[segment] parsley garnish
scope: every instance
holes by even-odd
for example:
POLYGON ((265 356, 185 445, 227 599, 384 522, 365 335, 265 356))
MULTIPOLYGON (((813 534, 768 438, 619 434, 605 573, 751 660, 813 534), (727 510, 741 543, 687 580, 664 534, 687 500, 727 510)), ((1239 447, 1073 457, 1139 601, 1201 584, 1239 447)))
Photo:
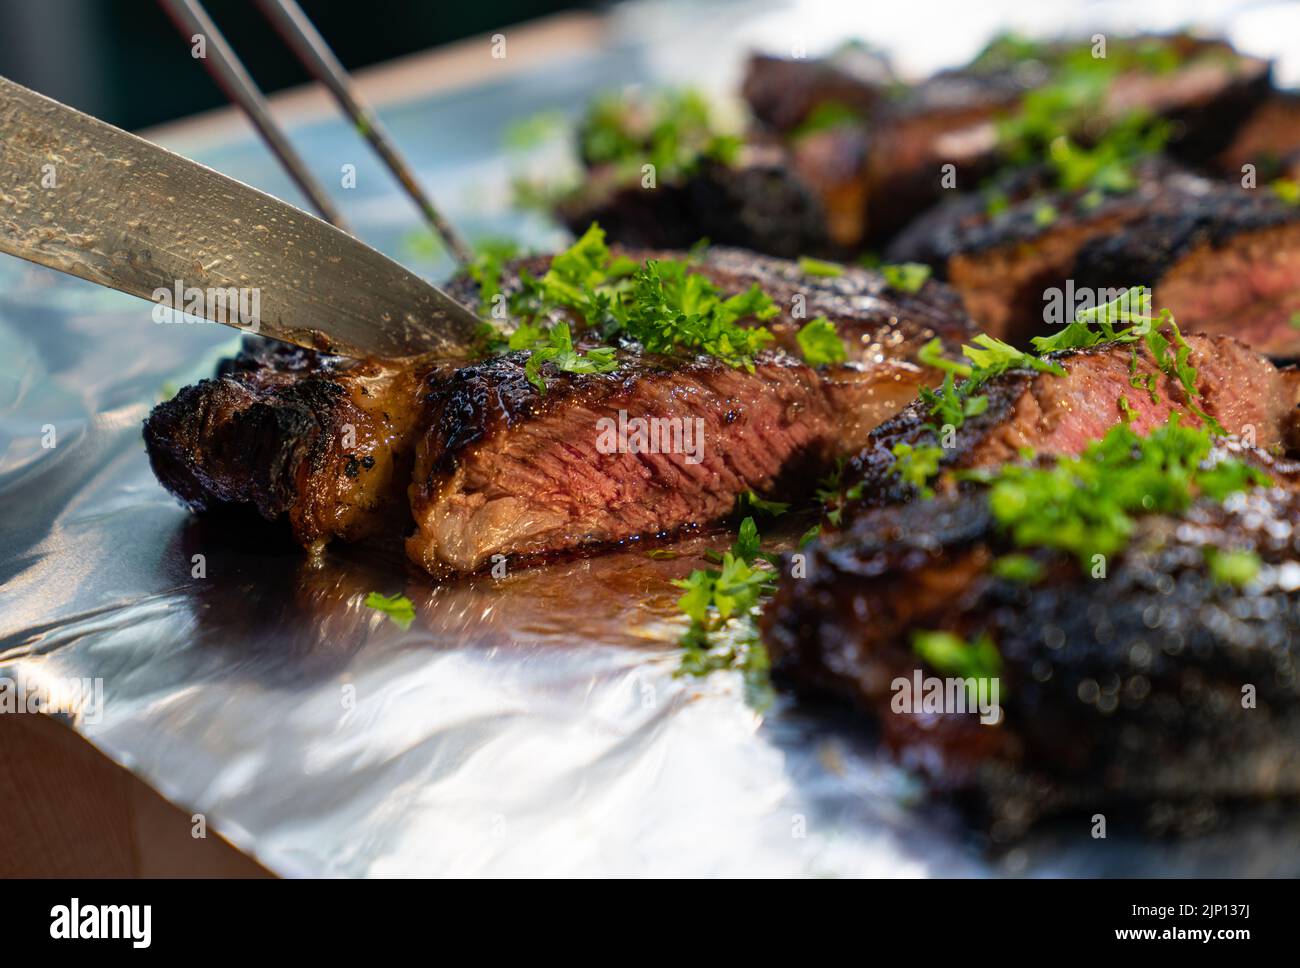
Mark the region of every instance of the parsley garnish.
POLYGON ((989 506, 997 522, 1019 547, 1051 548, 1072 553, 1085 568, 1094 554, 1111 555, 1125 548, 1135 525, 1135 515, 1151 513, 1179 513, 1201 495, 1217 501, 1245 488, 1270 484, 1269 477, 1255 467, 1234 458, 1209 460, 1213 444, 1210 431, 1180 426, 1177 412, 1168 423, 1142 438, 1124 423, 1114 427, 1100 440, 1091 442, 1079 457, 1060 457, 1045 467, 1010 463, 993 470, 964 471, 961 477, 990 484, 989 506))
MULTIPOLYGON (((1201 396, 1197 383, 1197 370, 1188 362, 1191 348, 1182 335, 1171 310, 1163 308, 1158 315, 1152 315, 1150 294, 1144 287, 1132 287, 1110 302, 1076 313, 1076 319, 1052 337, 1035 337, 1030 341, 1040 353, 1089 347, 1103 343, 1144 343, 1158 368, 1182 386, 1188 398, 1188 408, 1216 434, 1226 433, 1219 422, 1196 404, 1195 399, 1201 396), (1128 323, 1123 329, 1116 325, 1128 323)), ((1130 356, 1130 385, 1149 391, 1154 401, 1158 399, 1153 375, 1145 380, 1138 376, 1136 354, 1130 356)))
POLYGON ((747 317, 763 321, 779 315, 779 309, 757 284, 746 292, 727 298, 703 275, 691 273, 686 263, 666 260, 648 260, 634 275, 624 299, 608 303, 606 307, 613 320, 611 329, 622 331, 650 352, 669 352, 679 349, 695 350, 716 357, 733 366, 753 370, 753 357, 773 340, 772 334, 763 326, 739 326, 736 321, 747 317))
MULTIPOLYGON (((507 339, 494 329, 489 333, 488 346, 533 351, 526 367, 528 379, 545 392, 540 365, 549 362, 562 371, 578 373, 607 372, 615 368, 614 350, 603 346, 580 351, 573 346, 571 323, 608 340, 620 337, 638 342, 649 353, 693 352, 711 355, 732 366, 753 369, 754 356, 774 340, 770 331, 761 325, 740 325, 740 320, 765 321, 779 314, 779 309, 757 284, 744 292, 727 298, 707 277, 694 271, 688 261, 649 260, 640 266, 626 257, 611 254, 601 229, 594 224, 571 247, 555 256, 547 272, 539 279, 521 270, 519 288, 506 302, 516 327, 507 339)), ((499 294, 504 250, 486 254, 470 270, 486 294, 499 294)), ((490 298, 482 302, 486 311, 490 298)))
POLYGON ((784 514, 790 507, 789 503, 762 499, 751 489, 740 494, 737 500, 736 514, 743 518, 748 516, 752 510, 776 517, 784 514))
POLYGON ((898 443, 891 449, 895 459, 889 473, 898 475, 903 482, 916 488, 923 498, 934 497, 934 492, 927 484, 938 472, 944 452, 942 447, 921 444, 914 447, 905 443, 898 443))
POLYGON ((580 148, 583 159, 590 164, 614 165, 626 177, 638 177, 643 164, 654 164, 660 181, 675 181, 694 172, 705 159, 731 165, 735 160, 742 144, 740 137, 721 130, 707 99, 697 91, 668 89, 649 96, 608 94, 593 99, 579 127, 580 148))
POLYGON ((525 366, 525 374, 528 380, 542 392, 547 390, 540 369, 543 364, 550 363, 558 370, 576 374, 601 373, 610 372, 617 367, 613 349, 607 347, 593 348, 582 354, 575 350, 572 343, 568 324, 561 322, 551 327, 543 340, 534 345, 525 366))
POLYGON ((960 636, 948 631, 914 630, 911 636, 912 650, 929 665, 937 671, 957 677, 971 679, 984 679, 997 677, 1001 670, 1001 656, 995 644, 987 634, 982 634, 970 644, 960 636))
POLYGON ((753 518, 747 517, 742 523, 732 548, 721 556, 718 569, 695 569, 687 578, 674 581, 674 585, 684 590, 677 606, 691 621, 680 642, 684 652, 676 675, 703 676, 720 669, 735 669, 743 672, 750 691, 766 698, 768 662, 766 653, 752 623, 753 613, 761 599, 775 590, 774 571, 768 566, 775 558, 761 551, 761 541, 753 518))
POLYGON ((930 277, 932 271, 930 266, 922 263, 908 263, 880 265, 879 269, 889 287, 897 291, 916 294, 930 277))
POLYGON ((804 256, 799 258, 798 263, 800 271, 806 275, 820 277, 840 277, 843 273, 843 266, 835 263, 804 256))
POLYGON ((407 596, 399 595, 387 596, 371 591, 363 602, 368 607, 384 613, 387 617, 401 628, 406 629, 411 625, 415 617, 415 612, 413 604, 407 596))
POLYGON ((1207 546, 1205 554, 1211 577, 1217 582, 1240 588, 1252 581, 1257 576, 1261 566, 1260 558, 1255 552, 1248 550, 1221 550, 1207 546))
POLYGON ((826 317, 818 317, 803 325, 796 335, 804 360, 811 366, 831 365, 843 363, 848 358, 844 344, 835 327, 826 317))

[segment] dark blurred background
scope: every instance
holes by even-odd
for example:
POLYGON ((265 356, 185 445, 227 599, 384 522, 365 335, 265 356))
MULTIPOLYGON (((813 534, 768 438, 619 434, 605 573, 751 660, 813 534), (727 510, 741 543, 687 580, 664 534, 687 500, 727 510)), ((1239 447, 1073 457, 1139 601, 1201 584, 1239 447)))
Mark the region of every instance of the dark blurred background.
MULTIPOLYGON (((0 0, 0 74, 122 128, 141 128, 227 103, 191 52, 189 39, 182 37, 154 0, 0 0)), ((354 69, 573 7, 589 7, 595 4, 560 0, 360 0, 298 0, 347 68, 354 69)), ((264 91, 271 92, 309 80, 251 0, 205 0, 204 6, 264 91)))

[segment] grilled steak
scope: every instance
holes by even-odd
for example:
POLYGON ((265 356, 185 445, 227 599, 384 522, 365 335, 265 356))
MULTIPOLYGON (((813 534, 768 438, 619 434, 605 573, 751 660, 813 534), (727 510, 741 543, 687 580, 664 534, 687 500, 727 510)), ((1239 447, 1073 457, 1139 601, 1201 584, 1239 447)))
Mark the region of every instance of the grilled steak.
POLYGON ((1260 185, 1279 177, 1300 180, 1300 93, 1275 93, 1256 109, 1240 127, 1231 145, 1215 159, 1216 165, 1227 177, 1241 179, 1244 165, 1255 165, 1255 177, 1260 185))
POLYGON ((844 368, 820 374, 782 352, 761 356, 752 373, 709 359, 690 361, 628 354, 613 373, 576 375, 547 371, 548 390, 542 395, 525 377, 526 354, 513 354, 460 370, 448 380, 434 380, 431 429, 420 445, 411 499, 417 530, 406 544, 411 557, 432 573, 478 570, 496 556, 528 556, 674 533, 726 517, 744 491, 787 494, 807 489, 836 456, 860 448, 870 427, 905 404, 916 390, 918 374, 898 364, 869 367, 864 373, 844 368))
MULTIPOLYGON (((951 292, 932 282, 915 295, 891 293, 877 274, 853 268, 836 277, 803 278, 793 264, 715 250, 699 266, 726 293, 741 292, 758 281, 785 311, 770 323, 779 346, 794 347, 798 326, 817 315, 829 315, 850 348, 849 365, 816 371, 774 348, 762 357, 752 373, 710 361, 647 356, 630 347, 620 351, 615 373, 577 376, 543 367, 549 389, 542 395, 524 376, 525 352, 450 371, 427 363, 404 367, 346 361, 293 349, 251 348, 217 374, 158 406, 145 423, 145 439, 155 471, 162 483, 197 512, 244 505, 271 519, 286 518, 303 545, 406 533, 414 507, 420 529, 409 546, 418 563, 441 571, 478 567, 495 554, 530 554, 598 545, 707 523, 729 512, 740 492, 813 477, 830 457, 861 446, 870 428, 905 405, 933 374, 912 361, 917 349, 936 334, 953 348, 972 331, 951 292), (679 446, 703 444, 697 463, 684 454, 600 453, 597 419, 667 419, 679 446), (419 467, 411 477, 418 444, 419 467)), ((450 291, 468 304, 477 300, 472 283, 460 279, 450 291)), ((513 267, 543 273, 549 261, 540 258, 513 267)))
POLYGON ((579 192, 560 202, 555 214, 577 235, 595 221, 604 227, 610 238, 630 248, 685 249, 704 239, 723 245, 740 245, 787 258, 828 249, 826 214, 814 191, 794 173, 786 152, 776 147, 749 147, 742 162, 732 166, 706 160, 684 179, 647 188, 628 182, 616 172, 593 171, 579 192))
POLYGON ((768 130, 787 133, 815 120, 818 109, 836 109, 845 114, 866 117, 896 80, 888 62, 875 52, 858 45, 848 45, 823 59, 793 59, 757 54, 751 57, 746 68, 741 92, 757 121, 768 130))
MULTIPOLYGON (((941 467, 951 469, 995 466, 1016 458, 1026 447, 1039 454, 1076 454, 1125 418, 1119 398, 1126 398, 1132 427, 1141 434, 1165 423, 1172 412, 1179 411, 1186 425, 1200 425, 1182 386, 1157 367, 1146 347, 1111 344, 1052 356, 1067 371, 1065 376, 1016 370, 992 378, 978 391, 989 399, 986 411, 965 421, 941 456, 941 467), (1132 384, 1152 379, 1155 395, 1132 384)), ((1278 370, 1272 363, 1229 337, 1188 336, 1189 364, 1197 369, 1198 406, 1231 434, 1242 434, 1259 448, 1293 447, 1295 416, 1300 383, 1294 370, 1278 370)), ((913 492, 894 472, 894 449, 899 443, 914 447, 943 445, 925 402, 919 400, 872 432, 868 445, 851 463, 850 482, 863 480, 863 500, 875 503, 906 499, 913 492)))
POLYGON ((1040 194, 1028 191, 1005 211, 992 216, 980 196, 955 200, 923 217, 891 245, 889 258, 929 263, 962 294, 967 309, 990 333, 1017 343, 1048 331, 1048 297, 1089 289, 1096 291, 1146 285, 1153 289, 1156 304, 1169 307, 1186 331, 1230 334, 1265 352, 1292 354, 1300 349, 1300 333, 1289 320, 1300 306, 1300 207, 1286 203, 1265 187, 1252 191, 1203 179, 1154 162, 1144 167, 1136 189, 1122 195, 1090 196, 1082 192, 1040 194))
POLYGON ((144 437, 155 476, 195 512, 247 506, 270 520, 286 517, 296 538, 305 546, 319 547, 336 537, 351 541, 401 529, 409 519, 405 498, 423 411, 423 384, 433 364, 397 366, 327 357, 305 350, 250 337, 237 357, 222 364, 216 377, 185 388, 155 408, 144 424, 144 437))
MULTIPOLYGON (((1063 44, 1004 55, 992 48, 965 69, 943 72, 913 87, 897 89, 884 98, 870 84, 846 85, 833 65, 755 57, 743 87, 757 117, 786 134, 796 175, 816 193, 826 214, 828 239, 842 247, 884 242, 943 196, 945 165, 961 188, 970 187, 1002 165, 997 120, 1014 113, 1027 92, 1052 81, 1068 61, 1089 55, 1087 48, 1063 44), (854 131, 843 124, 810 133, 798 127, 816 105, 838 104, 847 115, 862 114, 866 120, 854 131), (789 80, 788 101, 772 94, 777 80, 789 80), (860 157, 856 172, 849 166, 860 157)), ((1070 133, 1085 141, 1108 123, 1137 111, 1167 119, 1171 125, 1170 153, 1180 160, 1200 164, 1225 149, 1243 118, 1266 98, 1271 85, 1268 63, 1236 54, 1228 44, 1179 35, 1165 38, 1144 37, 1115 41, 1107 56, 1132 58, 1132 63, 1109 84, 1097 117, 1061 120, 1074 126, 1070 133), (1152 66, 1152 60, 1164 56, 1163 67, 1152 66)))
MULTIPOLYGON (((1300 795, 1300 681, 1295 674, 1300 640, 1300 496, 1280 487, 1238 495, 1224 504, 1198 503, 1183 514, 1140 517, 1128 548, 1109 562, 1103 579, 1083 569, 1072 555, 1035 551, 1042 578, 1032 585, 995 576, 989 565, 1015 548, 995 525, 984 492, 866 511, 833 546, 818 542, 807 551, 804 578, 785 577, 761 622, 776 677, 801 689, 848 697, 870 716, 887 748, 902 762, 924 773, 936 789, 974 792, 996 839, 1010 839, 1039 814, 1068 810, 1092 811, 1134 801, 1196 801, 1300 795), (921 692, 913 691, 913 709, 895 704, 898 682, 945 676, 921 659, 912 646, 914 631, 947 631, 971 641, 986 635, 1000 654, 998 717, 922 708, 921 692), (1211 556, 1225 549, 1249 550, 1262 562, 1257 579, 1242 589, 1215 578, 1211 556), (1242 694, 1248 685, 1256 695, 1248 708, 1242 694)), ((1257 454, 1276 482, 1294 486, 1296 466, 1282 467, 1257 454)))
POLYGON ((1185 331, 1230 335, 1264 353, 1286 357, 1300 356, 1300 206, 1283 202, 1265 187, 1250 192, 1230 187, 1214 189, 1193 197, 1178 210, 1156 210, 1131 223, 1118 233, 1095 237, 1080 247, 1071 276, 1082 287, 1145 285, 1152 289, 1155 304, 1171 308, 1185 331))

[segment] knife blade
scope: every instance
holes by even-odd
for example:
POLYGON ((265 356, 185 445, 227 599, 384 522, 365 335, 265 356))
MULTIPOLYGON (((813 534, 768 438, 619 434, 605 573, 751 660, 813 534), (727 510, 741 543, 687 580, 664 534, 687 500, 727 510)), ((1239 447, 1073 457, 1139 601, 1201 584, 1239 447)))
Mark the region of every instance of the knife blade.
POLYGON ((482 323, 471 311, 428 282, 340 230, 269 195, 0 77, 0 251, 159 303, 183 297, 185 309, 211 320, 299 345, 351 357, 464 356, 474 344, 482 323))

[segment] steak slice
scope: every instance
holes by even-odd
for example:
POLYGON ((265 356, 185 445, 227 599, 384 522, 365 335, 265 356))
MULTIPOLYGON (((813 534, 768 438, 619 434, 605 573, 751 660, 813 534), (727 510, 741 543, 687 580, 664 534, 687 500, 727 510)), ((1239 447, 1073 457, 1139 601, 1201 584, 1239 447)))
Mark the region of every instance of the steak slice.
MULTIPOLYGON (((992 334, 1018 344, 1049 331, 1050 304, 1078 291, 1100 292, 1145 284, 1154 290, 1156 303, 1171 308, 1184 331, 1230 334, 1265 352, 1290 354, 1300 348, 1299 331, 1289 321, 1300 305, 1300 251, 1296 248, 1300 211, 1265 188, 1252 191, 1211 181, 1157 163, 1145 166, 1134 192, 1095 197, 1082 193, 1025 193, 1025 197, 997 215, 990 215, 983 200, 974 196, 949 203, 923 217, 891 246, 889 258, 929 263, 960 292, 971 315, 992 334)), ((1066 307, 1054 323, 1067 322, 1074 312, 1066 307)))
POLYGON ((1229 177, 1239 179, 1244 175, 1243 165, 1254 165, 1257 183, 1261 185, 1279 177, 1300 180, 1300 94, 1292 92, 1276 92, 1248 116, 1237 132, 1233 141, 1215 160, 1216 167, 1229 177))
MULTIPOLYGON (((992 47, 964 69, 945 71, 909 88, 894 88, 885 98, 863 84, 856 95, 828 80, 838 76, 832 64, 754 58, 744 87, 758 118, 768 120, 788 106, 788 117, 806 121, 812 103, 833 103, 865 117, 856 134, 842 127, 813 133, 785 128, 797 175, 817 193, 827 214, 827 236, 840 247, 886 242, 944 195, 943 173, 949 171, 961 187, 977 184, 1004 163, 996 124, 1014 113, 1027 93, 1054 80, 1067 63, 1089 52, 1085 46, 1061 43, 1003 55, 992 47), (789 104, 771 94, 776 79, 791 80, 789 104), (843 169, 857 152, 863 157, 856 177, 843 169), (811 96, 799 82, 811 85, 821 79, 811 96)), ((1108 57, 1132 56, 1134 62, 1111 82, 1096 116, 1071 121, 1071 135, 1086 142, 1109 123, 1138 111, 1170 121, 1169 153, 1182 161, 1198 164, 1223 151, 1241 123, 1269 94, 1272 74, 1268 62, 1239 55, 1226 42, 1174 35, 1113 40, 1108 57), (1159 54, 1167 56, 1160 68, 1143 59, 1159 54)))
POLYGON ((920 373, 904 364, 816 371, 779 351, 761 355, 752 373, 706 358, 692 361, 625 353, 612 373, 572 375, 543 366, 548 388, 543 395, 525 376, 526 353, 511 354, 459 370, 448 379, 433 381, 431 427, 419 448, 410 501, 418 529, 406 545, 411 558, 431 573, 478 570, 498 556, 527 557, 610 545, 639 538, 671 535, 727 517, 744 491, 787 494, 808 489, 836 457, 861 447, 870 428, 905 404, 916 391, 920 373), (620 446, 618 427, 629 428, 620 446))
MULTIPOLYGON (((581 378, 550 372, 549 391, 541 395, 524 377, 525 352, 454 371, 426 362, 403 366, 349 361, 255 341, 217 374, 156 407, 145 424, 145 441, 159 481, 196 512, 245 506, 272 520, 285 519, 304 546, 409 532, 413 500, 429 537, 413 539, 419 561, 446 571, 500 552, 489 536, 453 538, 457 522, 434 519, 477 500, 483 468, 505 466, 536 442, 538 487, 568 433, 575 452, 595 449, 595 424, 582 424, 582 407, 593 419, 623 409, 631 416, 705 420, 705 458, 687 466, 682 455, 613 455, 606 462, 612 475, 645 461, 667 474, 675 463, 684 479, 717 473, 719 478, 673 504, 661 480, 644 482, 640 496, 664 504, 651 524, 660 532, 705 523, 729 512, 740 491, 770 487, 776 481, 819 473, 818 462, 845 451, 836 434, 858 448, 876 423, 903 407, 934 374, 913 361, 918 348, 938 335, 952 351, 974 331, 950 290, 931 282, 915 294, 891 293, 877 273, 847 268, 841 276, 803 278, 793 264, 732 251, 713 251, 699 266, 728 295, 761 284, 784 309, 771 323, 779 347, 797 348, 796 332, 809 319, 824 314, 834 321, 851 354, 848 365, 816 371, 774 350, 751 373, 704 361, 649 358, 625 349, 617 373, 581 378), (774 452, 745 457, 746 443, 732 439, 749 433, 771 434, 774 452), (417 444, 422 465, 412 484, 417 444), (455 486, 441 480, 460 469, 455 486)), ((593 514, 587 538, 575 521, 554 532, 561 548, 589 548, 641 534, 619 529, 640 522, 628 507, 608 515, 575 501, 574 511, 593 514)), ((517 474, 492 483, 502 494, 509 488, 522 515, 553 516, 548 490, 530 507, 526 478, 517 474)), ((524 541, 525 524, 512 531, 503 553, 535 554, 546 549, 536 534, 524 541)), ((501 282, 507 292, 518 286, 518 272, 545 273, 549 257, 519 261, 501 282)), ((479 301, 473 281, 462 277, 448 289, 466 305, 479 301)), ((673 255, 641 251, 636 258, 673 255)))
POLYGON ((816 119, 817 109, 834 108, 850 115, 866 117, 897 80, 888 61, 876 52, 857 44, 848 44, 825 58, 787 58, 761 54, 752 54, 746 66, 741 92, 755 118, 765 129, 780 133, 788 133, 816 119))
POLYGON ((939 790, 964 791, 987 813, 995 839, 1009 839, 1041 814, 1158 799, 1177 802, 1300 796, 1300 682, 1294 673, 1300 650, 1300 544, 1293 525, 1300 513, 1295 464, 1283 466, 1258 453, 1252 457, 1284 487, 1259 488, 1219 504, 1201 501, 1182 514, 1139 517, 1129 546, 1108 562, 1104 579, 1094 577, 1063 552, 1034 551, 1042 577, 1031 585, 996 576, 989 565, 1015 549, 993 520, 985 493, 969 493, 865 512, 832 546, 820 541, 806 550, 804 578, 784 577, 761 622, 777 681, 850 699, 872 719, 887 750, 939 790), (985 725, 974 712, 913 712, 895 703, 897 681, 942 676, 912 648, 915 631, 947 631, 973 642, 986 635, 1000 653, 998 719, 985 725), (1209 562, 1215 550, 1253 551, 1262 562, 1257 579, 1243 589, 1214 579, 1209 562), (1244 709, 1243 688, 1252 685, 1256 703, 1244 709))
POLYGON ((787 258, 827 251, 829 238, 825 211, 815 192, 796 175, 786 151, 774 146, 748 146, 740 163, 730 166, 707 160, 682 179, 645 188, 612 170, 591 170, 579 191, 557 203, 556 216, 578 236, 593 222, 601 224, 610 239, 630 248, 686 249, 705 239, 721 245, 739 245, 787 258))
POLYGON ((154 473, 165 487, 196 513, 247 506, 269 520, 286 518, 300 544, 318 549, 334 537, 352 541, 403 528, 410 519, 405 497, 424 411, 423 384, 434 367, 429 362, 395 366, 374 361, 354 362, 250 336, 237 357, 222 364, 216 377, 186 388, 154 408, 144 424, 144 438, 154 473))
MULTIPOLYGON (((1165 423, 1177 411, 1187 426, 1200 426, 1183 386, 1159 369, 1144 344, 1104 344, 1088 349, 1053 354, 1050 358, 1066 370, 1065 376, 1016 369, 992 378, 979 390, 989 402, 983 414, 966 419, 939 460, 942 470, 955 470, 996 466, 1014 459, 1027 448, 1045 455, 1076 454, 1125 419, 1119 398, 1127 399, 1132 428, 1142 435, 1165 423), (1134 378, 1144 383, 1154 377, 1155 400, 1147 389, 1132 386, 1134 378)), ((1270 361, 1229 337, 1187 336, 1190 351, 1187 362, 1197 370, 1198 407, 1221 424, 1228 433, 1242 435, 1261 449, 1293 446, 1299 380, 1295 371, 1277 369, 1270 361)), ((867 447, 851 462, 850 481, 862 480, 863 500, 874 504, 909 499, 915 492, 896 475, 893 449, 898 445, 942 447, 943 439, 925 402, 919 400, 872 431, 867 447)))
POLYGON ((1177 210, 1156 210, 1126 225, 1121 232, 1092 238, 1079 249, 1072 275, 1079 286, 1104 288, 1114 284, 1149 286, 1155 304, 1171 308, 1184 331, 1230 335, 1263 353, 1285 357, 1300 356, 1300 205, 1285 203, 1266 188, 1249 191, 1229 187, 1212 189, 1191 198, 1177 210))

